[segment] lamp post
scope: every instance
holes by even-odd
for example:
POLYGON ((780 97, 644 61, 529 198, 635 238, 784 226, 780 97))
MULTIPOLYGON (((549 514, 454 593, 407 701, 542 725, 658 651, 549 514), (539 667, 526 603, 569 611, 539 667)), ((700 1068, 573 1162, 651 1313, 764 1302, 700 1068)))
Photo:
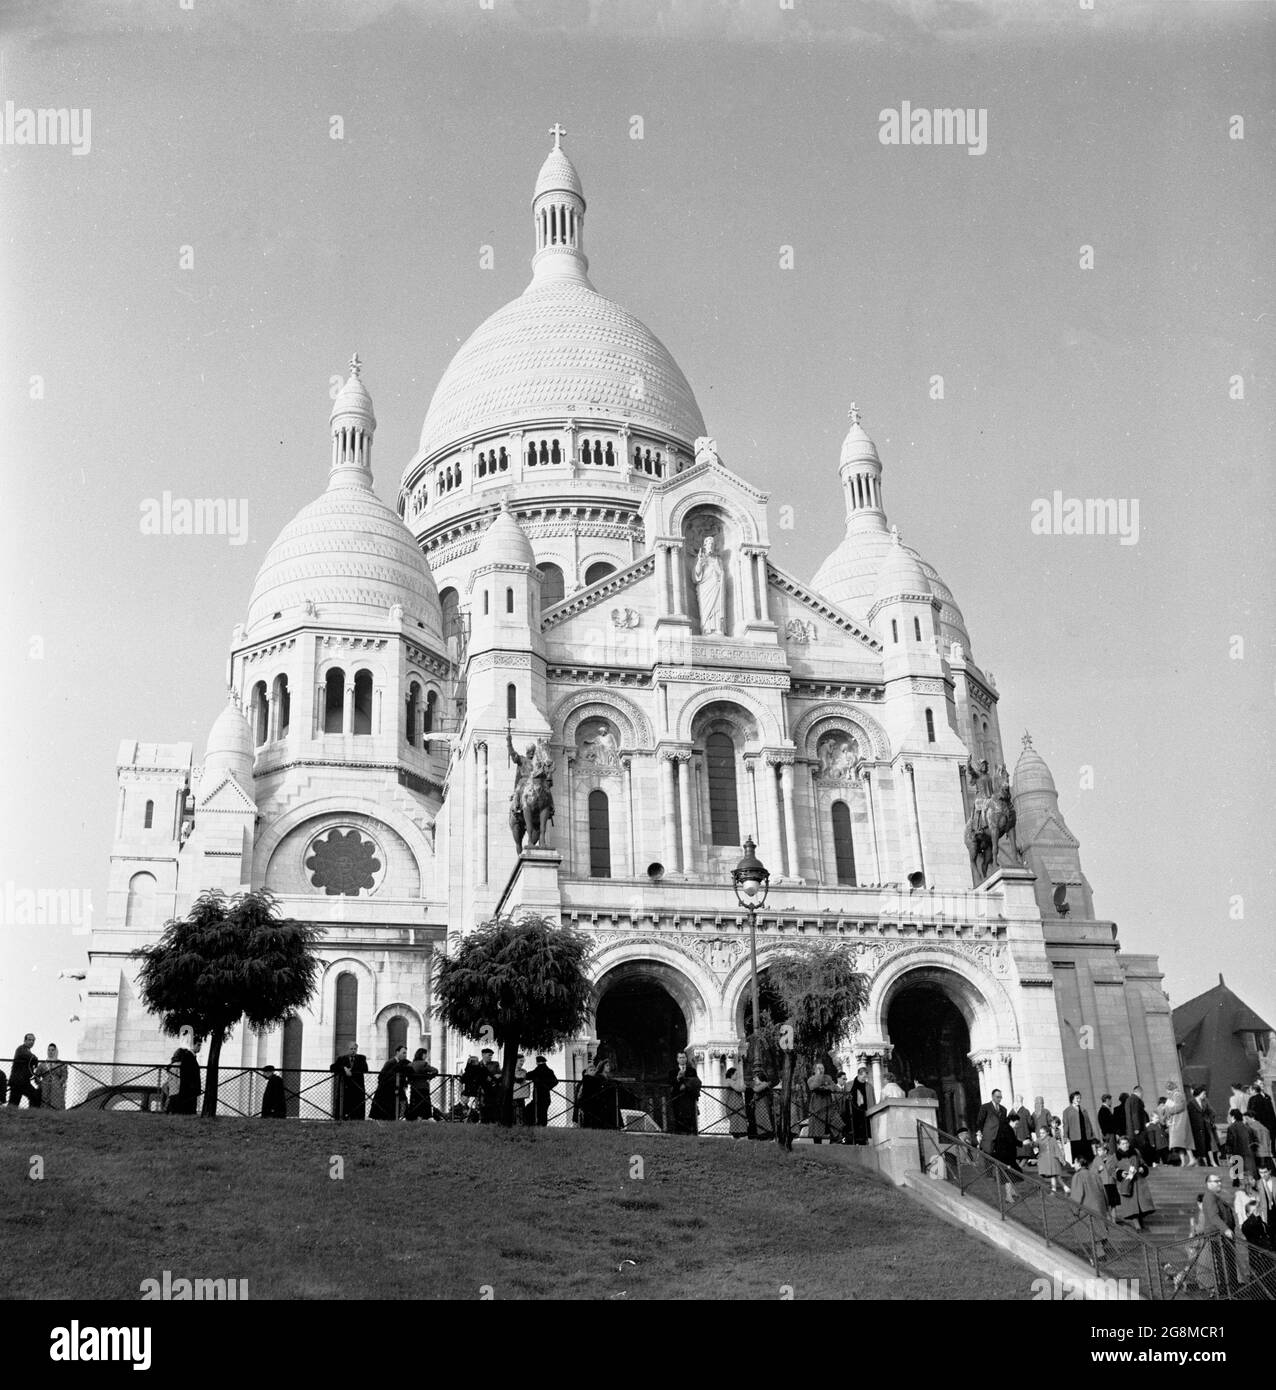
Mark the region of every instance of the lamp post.
POLYGON ((749 930, 751 975, 752 1037, 755 1043, 749 1051, 750 1078, 756 1058, 756 1041, 760 1025, 759 992, 756 941, 756 914, 765 904, 769 888, 769 873, 756 855, 756 844, 751 836, 746 838, 743 855, 732 873, 733 884, 738 903, 747 911, 749 918, 749 930))

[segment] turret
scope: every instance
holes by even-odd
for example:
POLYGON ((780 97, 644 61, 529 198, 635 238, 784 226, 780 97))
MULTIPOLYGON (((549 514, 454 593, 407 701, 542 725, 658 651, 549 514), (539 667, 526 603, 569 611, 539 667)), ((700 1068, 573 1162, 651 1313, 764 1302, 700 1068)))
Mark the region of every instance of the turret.
POLYGON ((532 200, 536 250, 532 261, 535 280, 576 279, 588 285, 588 261, 583 248, 583 227, 586 205, 579 177, 572 163, 561 147, 561 138, 568 132, 557 122, 550 130, 555 142, 539 173, 532 200))
POLYGON ((1033 746, 1031 736, 1025 732, 1021 754, 1013 773, 1012 790, 1017 822, 1017 839, 1028 865, 1037 876, 1037 898, 1042 915, 1048 918, 1071 917, 1081 920, 1094 920, 1092 892, 1080 865, 1079 842, 1069 829, 1058 807, 1058 794, 1049 768, 1041 754, 1033 746))
POLYGON ((848 532, 886 531, 886 516, 882 498, 882 466, 874 443, 863 429, 859 408, 853 402, 849 411, 850 427, 841 447, 839 474, 846 498, 848 532))

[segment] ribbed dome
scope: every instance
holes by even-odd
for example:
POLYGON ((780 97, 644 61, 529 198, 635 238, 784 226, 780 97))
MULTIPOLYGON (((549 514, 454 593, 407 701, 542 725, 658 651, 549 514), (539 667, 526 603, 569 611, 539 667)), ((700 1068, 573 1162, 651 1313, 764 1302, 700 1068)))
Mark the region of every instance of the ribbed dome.
POLYGON ((896 532, 892 532, 890 545, 884 562, 878 572, 874 590, 874 603, 906 594, 931 594, 930 585, 916 553, 903 546, 896 532))
POLYGON ((535 562, 534 551, 524 531, 505 505, 484 533, 474 557, 471 571, 476 573, 485 566, 493 564, 523 566, 533 566, 535 562))
POLYGON ((555 147, 547 156, 541 168, 535 186, 533 198, 552 191, 565 191, 573 193, 583 199, 583 189, 575 167, 561 147, 555 147))
POLYGON ((211 791, 226 773, 232 774, 246 791, 252 792, 252 774, 255 752, 252 732, 249 722, 236 704, 231 701, 222 709, 210 730, 203 763, 203 791, 211 791))
POLYGON ((707 430, 690 387, 668 350, 642 322, 580 279, 533 281, 525 293, 489 317, 458 351, 440 381, 429 406, 420 439, 421 454, 429 456, 472 434, 574 418, 625 421, 669 434, 689 446, 707 430))
POLYGON ((413 628, 420 622, 426 635, 442 643, 442 623, 438 593, 428 565, 409 531, 395 511, 366 486, 344 485, 331 487, 286 525, 271 547, 257 575, 249 605, 247 632, 276 614, 301 617, 309 599, 317 605, 319 618, 344 617, 367 623, 385 623, 391 605, 402 604, 404 623, 413 628))
POLYGON ((840 456, 840 463, 844 465, 866 459, 879 460, 875 444, 861 426, 856 412, 853 423, 843 441, 840 456))
POLYGON ((1012 781, 1013 793, 1015 797, 1044 792, 1057 797, 1057 790, 1051 773, 1044 759, 1032 745, 1030 737, 1025 733, 1023 748, 1014 770, 1012 781))

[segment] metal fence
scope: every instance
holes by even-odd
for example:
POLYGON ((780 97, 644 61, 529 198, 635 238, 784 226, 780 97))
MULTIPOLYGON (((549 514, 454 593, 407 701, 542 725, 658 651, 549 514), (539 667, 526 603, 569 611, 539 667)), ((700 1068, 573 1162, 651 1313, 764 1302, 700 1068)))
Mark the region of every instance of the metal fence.
POLYGON ((924 1174, 953 1185, 959 1192, 997 1210, 1002 1220, 1022 1226, 1050 1245, 1065 1250, 1088 1264, 1099 1279, 1136 1282, 1142 1296, 1156 1300, 1269 1300, 1276 1296, 1276 1255, 1218 1233, 1175 1239, 1156 1239, 1085 1210, 1065 1195, 1052 1193, 1048 1183, 998 1161, 977 1148, 922 1122, 918 1126, 919 1156, 924 1174))

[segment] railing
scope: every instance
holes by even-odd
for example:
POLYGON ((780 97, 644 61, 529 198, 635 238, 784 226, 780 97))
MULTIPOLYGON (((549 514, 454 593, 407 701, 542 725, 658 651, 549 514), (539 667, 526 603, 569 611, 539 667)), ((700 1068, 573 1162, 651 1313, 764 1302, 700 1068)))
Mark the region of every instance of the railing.
MULTIPOLYGON (((559 1127, 624 1129, 635 1132, 684 1133, 733 1138, 773 1139, 782 1105, 778 1088, 758 1098, 724 1087, 702 1086, 694 1102, 677 1104, 667 1083, 618 1076, 593 1093, 578 1080, 561 1080, 551 1092, 542 1118, 537 1116, 530 1086, 525 1104, 517 1108, 516 1121, 559 1127)), ((381 1104, 377 1104, 377 1072, 369 1073, 357 1088, 327 1070, 281 1069, 286 1117, 337 1122, 347 1118, 428 1119, 445 1123, 486 1122, 499 1118, 499 1089, 485 1097, 467 1095, 462 1075, 441 1075, 428 1082, 428 1106, 420 1084, 414 1091, 408 1078, 392 1086, 381 1104)), ((169 1106, 165 1088, 170 1069, 167 1063, 100 1063, 71 1061, 62 1063, 66 1070, 60 1107, 158 1111, 169 1106)), ((843 1132, 843 1094, 837 1091, 812 1101, 796 1086, 790 1105, 793 1136, 839 1139, 843 1132)), ((259 1116, 267 1080, 261 1069, 219 1066, 217 1113, 244 1117, 259 1116)), ((206 1068, 201 1067, 201 1085, 206 1085, 206 1068)))
POLYGON ((919 1158, 924 1175, 952 1184, 960 1193, 997 1210, 1002 1220, 1025 1227, 1050 1246, 1057 1246, 1087 1263, 1101 1280, 1126 1281, 1144 1297, 1154 1300, 1269 1300, 1276 1296, 1276 1255, 1218 1233, 1157 1241, 1131 1228, 1085 1210, 1064 1195, 1051 1192, 1047 1183, 1001 1162, 973 1146, 924 1123, 918 1123, 919 1158))

